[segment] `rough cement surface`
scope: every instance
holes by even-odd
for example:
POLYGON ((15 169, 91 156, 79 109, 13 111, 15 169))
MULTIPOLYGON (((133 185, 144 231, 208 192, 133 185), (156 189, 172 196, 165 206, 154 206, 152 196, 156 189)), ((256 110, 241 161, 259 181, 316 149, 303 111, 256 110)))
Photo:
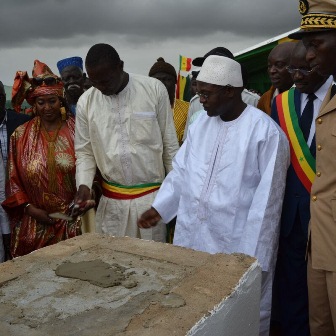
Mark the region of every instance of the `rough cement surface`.
POLYGON ((99 335, 103 336, 114 335, 185 335, 203 316, 207 316, 212 309, 232 293, 240 279, 255 261, 252 257, 237 255, 230 256, 221 254, 212 255, 170 245, 129 238, 118 238, 95 234, 86 234, 37 251, 31 254, 0 265, 0 330, 3 335, 23 336, 62 335, 99 335), (86 262, 95 260, 122 268, 126 279, 133 285, 127 286, 121 285, 103 288, 86 281, 58 276, 54 272, 61 264, 86 262))

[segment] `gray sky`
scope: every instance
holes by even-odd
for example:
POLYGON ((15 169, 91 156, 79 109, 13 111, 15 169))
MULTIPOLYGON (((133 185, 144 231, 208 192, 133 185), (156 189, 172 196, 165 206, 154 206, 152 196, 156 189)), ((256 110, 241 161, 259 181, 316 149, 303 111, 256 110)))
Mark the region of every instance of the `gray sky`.
POLYGON ((127 0, 0 0, 1 19, 0 24, 0 78, 6 85, 12 85, 16 70, 26 70, 30 76, 34 60, 38 59, 48 65, 57 74, 56 62, 64 57, 81 56, 84 60, 88 50, 93 44, 103 42, 114 46, 124 61, 126 71, 143 74, 148 74, 149 69, 160 55, 178 69, 178 58, 179 54, 193 58, 204 54, 211 49, 218 46, 225 46, 234 53, 247 48, 275 36, 299 27, 300 17, 298 10, 298 1, 293 0, 127 0))

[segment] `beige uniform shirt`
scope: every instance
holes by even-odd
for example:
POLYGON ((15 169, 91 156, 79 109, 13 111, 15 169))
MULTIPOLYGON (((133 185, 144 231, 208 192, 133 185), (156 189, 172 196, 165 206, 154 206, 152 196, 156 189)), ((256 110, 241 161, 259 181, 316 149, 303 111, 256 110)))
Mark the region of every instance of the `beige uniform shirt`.
POLYGON ((311 212, 310 233, 312 268, 316 269, 320 269, 333 272, 336 272, 336 162, 335 158, 336 138, 336 94, 330 101, 330 89, 322 105, 319 114, 315 120, 316 130, 316 175, 312 186, 311 195, 311 212))

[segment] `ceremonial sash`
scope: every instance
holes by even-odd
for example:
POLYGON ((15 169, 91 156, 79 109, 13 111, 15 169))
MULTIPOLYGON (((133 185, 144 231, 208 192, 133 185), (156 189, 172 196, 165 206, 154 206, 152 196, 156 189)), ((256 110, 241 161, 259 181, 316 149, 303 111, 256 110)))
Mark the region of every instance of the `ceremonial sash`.
POLYGON ((275 98, 277 111, 281 128, 285 133, 289 141, 290 147, 291 163, 298 177, 308 192, 310 193, 312 184, 314 180, 315 176, 316 163, 315 159, 312 155, 303 135, 302 131, 299 125, 299 122, 294 102, 294 89, 291 89, 279 95, 275 98))
POLYGON ((119 199, 123 200, 134 199, 145 195, 153 192, 159 189, 162 183, 152 183, 144 184, 129 186, 120 185, 115 183, 109 182, 103 179, 102 182, 102 194, 106 197, 114 199, 119 199))

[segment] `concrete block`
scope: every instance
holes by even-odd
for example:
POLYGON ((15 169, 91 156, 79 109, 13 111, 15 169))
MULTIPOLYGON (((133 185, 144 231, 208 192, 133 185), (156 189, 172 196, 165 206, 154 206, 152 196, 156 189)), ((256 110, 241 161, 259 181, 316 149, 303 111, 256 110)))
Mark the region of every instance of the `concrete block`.
MULTIPOLYGON (((258 335, 261 273, 260 267, 254 258, 238 254, 233 255, 217 254, 213 255, 171 245, 124 237, 120 238, 97 234, 84 234, 84 235, 41 249, 28 255, 0 265, 0 335, 13 336, 76 336, 97 335, 101 336, 116 335, 158 336, 185 335, 220 335, 249 336, 258 335), (112 287, 100 287, 95 282, 59 276, 55 272, 60 266, 87 262, 98 261, 107 264, 104 277, 114 276, 117 272, 121 277, 112 287)), ((88 274, 96 277, 100 271, 96 270, 88 274)))

